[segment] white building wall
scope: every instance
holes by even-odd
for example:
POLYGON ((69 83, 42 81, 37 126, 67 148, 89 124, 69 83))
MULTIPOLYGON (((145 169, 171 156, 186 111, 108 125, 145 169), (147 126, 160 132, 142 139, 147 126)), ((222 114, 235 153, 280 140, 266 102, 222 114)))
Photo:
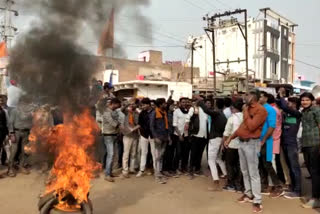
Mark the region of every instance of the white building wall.
MULTIPOLYGON (((245 76, 246 69, 246 65, 245 61, 239 63, 219 64, 218 62, 232 61, 240 59, 241 60, 245 60, 245 41, 237 25, 223 28, 215 30, 216 54, 216 71, 224 73, 228 72, 235 73, 241 73, 245 76)), ((256 78, 261 79, 263 64, 263 60, 256 59, 255 56, 263 53, 261 47, 263 43, 263 33, 256 33, 257 28, 263 28, 263 22, 253 22, 253 18, 248 21, 248 52, 249 74, 252 75, 254 70, 256 73, 256 78)), ((199 67, 200 71, 200 77, 212 77, 213 71, 212 43, 206 34, 198 37, 191 37, 188 40, 192 42, 193 38, 197 39, 195 46, 196 51, 194 53, 194 67, 199 67)), ((191 66, 191 58, 187 61, 191 66)), ((223 75, 217 74, 218 77, 223 75)))

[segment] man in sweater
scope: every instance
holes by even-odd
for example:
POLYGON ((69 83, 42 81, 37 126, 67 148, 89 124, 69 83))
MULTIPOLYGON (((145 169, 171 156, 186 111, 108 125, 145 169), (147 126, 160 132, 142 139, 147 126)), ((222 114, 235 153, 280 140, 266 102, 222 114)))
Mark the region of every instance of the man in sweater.
MULTIPOLYGON (((20 98, 19 102, 16 108, 12 109, 9 118, 9 128, 10 138, 12 143, 11 147, 8 172, 8 176, 15 177, 16 173, 14 169, 14 164, 15 158, 18 153, 18 147, 23 148, 27 145, 28 139, 29 134, 32 127, 33 113, 36 108, 32 103, 31 99, 28 95, 24 95, 24 96, 20 98)), ((20 153, 19 160, 19 164, 20 164, 19 168, 21 172, 25 174, 29 174, 29 170, 26 168, 27 164, 27 155, 23 149, 22 149, 20 153)))
POLYGON ((119 116, 116 110, 121 107, 121 102, 118 98, 113 98, 110 103, 107 107, 102 116, 102 132, 106 149, 106 159, 105 176, 105 180, 110 182, 114 182, 114 180, 112 177, 112 165, 114 153, 114 145, 116 142, 117 136, 119 132, 119 128, 121 123, 119 120, 119 116))
POLYGON ((261 187, 259 171, 258 167, 259 163, 259 157, 261 144, 260 139, 261 134, 264 123, 267 117, 267 112, 263 106, 258 103, 260 96, 260 92, 257 90, 252 90, 246 97, 246 105, 243 111, 243 121, 240 126, 237 130, 226 142, 226 144, 230 144, 231 140, 232 140, 238 137, 240 141, 239 147, 239 151, 240 165, 243 177, 245 189, 243 196, 238 199, 239 203, 253 202, 253 212, 258 213, 262 212, 262 204, 261 187))
POLYGON ((136 110, 136 100, 134 99, 129 101, 129 104, 125 110, 125 118, 122 131, 123 135, 123 142, 124 148, 122 162, 123 171, 122 173, 123 177, 128 178, 129 176, 129 172, 134 173, 135 171, 135 165, 136 159, 139 134, 138 130, 140 127, 138 124, 138 118, 139 116, 137 111, 136 110), (130 165, 129 163, 129 156, 130 158, 130 165), (129 171, 129 166, 130 166, 130 170, 129 171))

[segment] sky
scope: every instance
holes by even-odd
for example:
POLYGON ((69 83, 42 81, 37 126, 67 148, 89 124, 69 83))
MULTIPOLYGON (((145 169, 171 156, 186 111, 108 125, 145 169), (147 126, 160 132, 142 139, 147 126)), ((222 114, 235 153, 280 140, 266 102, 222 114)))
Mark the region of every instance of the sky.
MULTIPOLYGON (((207 23, 201 19, 206 14, 212 15, 215 13, 238 8, 247 9, 249 17, 255 17, 259 16, 259 9, 269 7, 276 11, 285 17, 299 25, 296 29, 296 59, 311 65, 309 66, 300 62, 296 62, 296 72, 304 76, 307 80, 311 80, 320 84, 320 48, 320 29, 316 23, 320 18, 320 0, 221 0, 150 0, 150 5, 141 8, 142 13, 153 24, 144 30, 148 31, 152 31, 152 41, 144 36, 146 32, 141 32, 137 34, 134 29, 130 29, 131 24, 135 21, 134 17, 130 17, 125 12, 117 15, 115 26, 116 36, 116 42, 122 46, 126 53, 126 57, 133 59, 137 59, 139 53, 150 49, 162 51, 164 59, 169 61, 178 60, 186 61, 190 51, 185 47, 188 36, 192 35, 196 36, 204 34, 203 26, 207 23)), ((22 33, 27 30, 30 25, 32 17, 25 16, 22 9, 19 17, 14 18, 13 22, 22 33)), ((84 33, 85 37, 82 39, 83 45, 87 47, 92 53, 96 52, 96 46, 97 42, 92 35, 84 33)))

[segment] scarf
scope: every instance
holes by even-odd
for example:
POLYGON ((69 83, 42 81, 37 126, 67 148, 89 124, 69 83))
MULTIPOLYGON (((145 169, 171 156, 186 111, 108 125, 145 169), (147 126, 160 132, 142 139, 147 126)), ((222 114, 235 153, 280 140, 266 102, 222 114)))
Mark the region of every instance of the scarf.
POLYGON ((188 112, 188 110, 184 108, 179 107, 181 108, 180 109, 183 114, 187 114, 188 112))
POLYGON ((165 128, 168 129, 168 121, 167 112, 161 110, 161 109, 157 107, 155 110, 156 118, 156 119, 160 119, 164 118, 165 124, 165 128))
POLYGON ((135 125, 134 120, 134 116, 133 112, 129 112, 128 115, 128 119, 129 125, 134 126, 135 125))

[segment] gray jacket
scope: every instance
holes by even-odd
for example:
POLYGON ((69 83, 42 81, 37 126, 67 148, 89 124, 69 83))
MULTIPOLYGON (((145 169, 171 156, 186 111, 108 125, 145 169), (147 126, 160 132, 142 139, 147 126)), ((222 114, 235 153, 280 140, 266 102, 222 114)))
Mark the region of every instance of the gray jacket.
POLYGON ((9 117, 9 132, 13 132, 17 129, 22 130, 29 130, 32 128, 33 122, 33 117, 32 113, 35 111, 36 107, 35 105, 31 104, 23 104, 19 105, 15 108, 11 110, 9 117))
POLYGON ((107 108, 104 112, 102 116, 102 134, 113 135, 114 135, 119 133, 119 127, 120 123, 119 119, 119 115, 117 111, 113 111, 109 108, 107 108))

